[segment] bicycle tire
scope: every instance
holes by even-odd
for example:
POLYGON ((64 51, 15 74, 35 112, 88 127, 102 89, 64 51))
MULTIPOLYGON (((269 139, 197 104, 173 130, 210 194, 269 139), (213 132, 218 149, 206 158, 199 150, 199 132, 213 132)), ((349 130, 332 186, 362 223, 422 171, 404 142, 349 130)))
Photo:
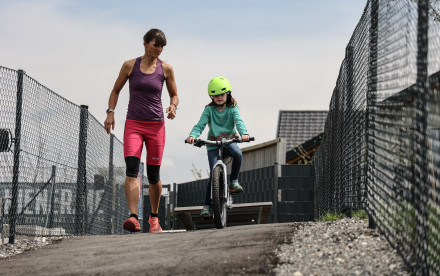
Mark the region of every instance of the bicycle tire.
POLYGON ((212 205, 214 216, 215 225, 217 229, 223 229, 226 225, 226 201, 223 197, 224 191, 223 177, 224 179, 223 169, 221 166, 217 166, 213 169, 212 178, 212 205))

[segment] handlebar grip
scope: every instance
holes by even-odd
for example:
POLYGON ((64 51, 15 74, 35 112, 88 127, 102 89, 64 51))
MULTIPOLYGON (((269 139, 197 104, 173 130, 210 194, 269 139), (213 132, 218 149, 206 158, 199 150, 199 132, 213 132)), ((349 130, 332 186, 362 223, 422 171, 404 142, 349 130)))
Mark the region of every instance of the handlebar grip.
POLYGON ((249 141, 255 141, 255 137, 249 137, 249 141))
POLYGON ((183 142, 188 143, 186 139, 185 140, 185 141, 183 142))

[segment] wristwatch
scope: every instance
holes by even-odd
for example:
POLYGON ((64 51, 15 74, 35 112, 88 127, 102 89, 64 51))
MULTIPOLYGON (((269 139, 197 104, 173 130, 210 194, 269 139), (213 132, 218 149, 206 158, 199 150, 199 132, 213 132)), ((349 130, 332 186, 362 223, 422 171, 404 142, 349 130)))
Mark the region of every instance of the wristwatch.
POLYGON ((108 108, 106 111, 107 114, 111 112, 115 113, 114 112, 114 109, 108 108))

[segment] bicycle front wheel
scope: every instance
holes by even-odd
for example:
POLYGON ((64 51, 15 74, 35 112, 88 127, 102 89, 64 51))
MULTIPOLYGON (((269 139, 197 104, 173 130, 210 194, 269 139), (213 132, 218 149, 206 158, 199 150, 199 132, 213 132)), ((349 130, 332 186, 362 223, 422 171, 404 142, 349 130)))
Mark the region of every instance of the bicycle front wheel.
POLYGON ((212 177, 212 206, 214 215, 214 219, 216 228, 221 229, 226 226, 226 199, 224 198, 225 190, 224 192, 225 186, 225 182, 223 168, 222 166, 217 166, 213 168, 212 177))

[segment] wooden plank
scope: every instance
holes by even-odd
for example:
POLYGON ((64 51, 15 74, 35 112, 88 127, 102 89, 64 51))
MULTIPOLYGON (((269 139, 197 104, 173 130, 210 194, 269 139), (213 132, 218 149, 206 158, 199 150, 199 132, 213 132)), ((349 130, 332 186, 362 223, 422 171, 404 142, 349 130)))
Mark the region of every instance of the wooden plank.
POLYGON ((257 223, 260 224, 262 215, 262 212, 263 208, 261 207, 259 207, 258 218, 258 219, 257 223))
MULTIPOLYGON (((264 224, 268 223, 269 218, 272 206, 272 202, 261 202, 257 203, 253 203, 233 204, 231 209, 228 209, 227 220, 227 226, 243 225, 250 224, 264 224)), ((174 212, 181 220, 187 231, 191 230, 211 228, 215 228, 214 220, 210 219, 207 220, 200 217, 200 212, 203 206, 189 206, 185 207, 176 207, 174 212)))
MULTIPOLYGON (((240 209, 244 208, 261 207, 269 207, 269 209, 272 207, 273 203, 271 202, 260 202, 256 203, 248 203, 236 204, 232 204, 232 208, 228 210, 240 209)), ((201 206, 187 206, 185 207, 176 207, 174 210, 175 213, 184 212, 188 212, 201 211, 203 207, 201 206)))
POLYGON ((176 212, 178 216, 182 222, 186 230, 195 230, 195 225, 189 212, 183 211, 178 211, 180 212, 176 212))
POLYGON ((259 223, 262 224, 266 224, 268 223, 271 211, 271 206, 266 205, 268 206, 263 206, 262 209, 261 219, 259 223))
POLYGON ((190 211, 188 212, 195 211, 201 211, 203 207, 201 206, 188 206, 186 207, 176 207, 174 210, 174 212, 186 212, 190 211))
POLYGON ((256 203, 251 203, 233 204, 232 206, 232 210, 237 208, 241 208, 258 207, 272 207, 273 203, 271 202, 258 202, 256 203))

